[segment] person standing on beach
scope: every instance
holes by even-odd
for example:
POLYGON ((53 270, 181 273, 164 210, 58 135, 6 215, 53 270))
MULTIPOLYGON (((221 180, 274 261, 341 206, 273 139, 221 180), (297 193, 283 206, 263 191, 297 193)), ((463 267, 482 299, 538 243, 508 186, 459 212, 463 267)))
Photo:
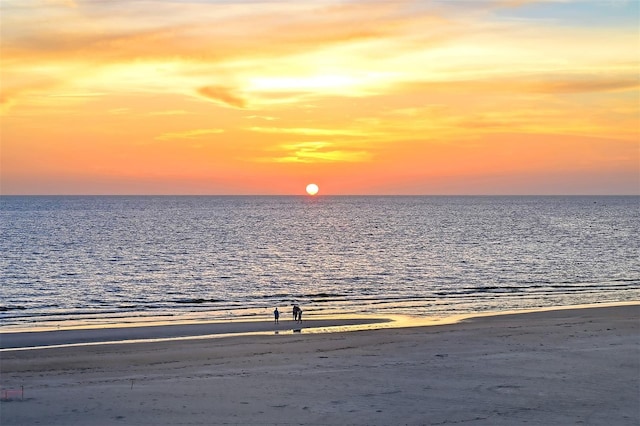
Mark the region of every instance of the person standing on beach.
POLYGON ((294 305, 293 308, 293 320, 296 321, 297 321, 298 317, 298 313, 300 309, 298 306, 299 305, 294 305))
POLYGON ((302 323, 302 310, 299 308, 298 307, 297 316, 298 322, 302 323))
POLYGON ((275 324, 278 324, 279 322, 279 312, 277 306, 274 311, 274 320, 275 324))

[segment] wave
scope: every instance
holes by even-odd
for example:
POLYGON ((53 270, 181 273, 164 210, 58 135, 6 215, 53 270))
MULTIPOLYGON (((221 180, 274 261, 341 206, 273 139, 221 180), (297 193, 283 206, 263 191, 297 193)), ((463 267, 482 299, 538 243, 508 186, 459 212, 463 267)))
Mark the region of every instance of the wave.
POLYGON ((6 312, 16 310, 25 310, 30 309, 24 306, 0 306, 0 312, 6 312))
POLYGON ((199 298, 196 298, 192 299, 180 299, 171 301, 174 303, 181 304, 198 304, 211 303, 224 302, 224 300, 220 299, 209 299, 199 298))

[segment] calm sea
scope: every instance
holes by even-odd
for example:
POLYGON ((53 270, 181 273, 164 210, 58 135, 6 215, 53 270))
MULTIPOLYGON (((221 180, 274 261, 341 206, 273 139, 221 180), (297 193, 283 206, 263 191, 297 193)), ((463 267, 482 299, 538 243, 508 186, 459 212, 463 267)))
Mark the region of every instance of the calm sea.
POLYGON ((39 325, 70 321, 122 320, 160 316, 168 319, 194 315, 209 319, 254 318, 269 315, 276 306, 286 310, 295 302, 303 307, 306 315, 345 313, 402 314, 430 316, 619 301, 640 300, 640 197, 417 197, 327 196, 157 197, 151 196, 5 197, 0 197, 0 271, 1 285, 0 315, 1 325, 39 325))

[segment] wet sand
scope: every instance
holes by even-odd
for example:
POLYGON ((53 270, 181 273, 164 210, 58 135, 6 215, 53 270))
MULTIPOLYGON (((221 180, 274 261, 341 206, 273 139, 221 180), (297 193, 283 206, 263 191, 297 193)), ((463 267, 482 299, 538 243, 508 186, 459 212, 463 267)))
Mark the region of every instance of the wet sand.
MULTIPOLYGON (((561 310, 478 318, 455 324, 428 327, 388 328, 336 333, 274 332, 207 339, 153 341, 140 343, 77 346, 0 352, 1 389, 15 391, 24 388, 24 399, 17 392, 9 392, 9 400, 1 402, 0 421, 1 425, 205 425, 210 424, 409 425, 471 424, 484 425, 549 425, 562 424, 605 425, 640 425, 640 305, 561 310)), ((72 343, 71 335, 32 333, 25 337, 30 345, 72 343)), ((150 337, 144 330, 120 330, 117 335, 133 339, 150 337)), ((291 321, 283 321, 285 330, 292 330, 291 321)), ((8 335, 2 335, 2 345, 8 347, 8 335)), ((166 326, 152 332, 168 333, 166 326)))
POLYGON ((314 332, 326 329, 345 329, 387 323, 391 321, 384 318, 333 318, 306 320, 302 322, 281 320, 277 324, 272 321, 238 321, 177 324, 168 324, 148 326, 130 326, 116 327, 110 326, 34 332, 10 332, 0 333, 0 349, 27 348, 49 346, 60 346, 107 343, 181 339, 181 340, 210 338, 241 334, 269 334, 293 332, 314 332))

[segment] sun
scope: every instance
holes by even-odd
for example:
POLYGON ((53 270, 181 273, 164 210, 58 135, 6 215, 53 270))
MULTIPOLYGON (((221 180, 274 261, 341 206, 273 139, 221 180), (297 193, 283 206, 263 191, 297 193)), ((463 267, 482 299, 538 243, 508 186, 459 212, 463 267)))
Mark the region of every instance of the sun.
POLYGON ((314 184, 315 183, 311 183, 306 186, 306 191, 308 194, 313 196, 314 195, 318 193, 319 189, 318 185, 314 184))

